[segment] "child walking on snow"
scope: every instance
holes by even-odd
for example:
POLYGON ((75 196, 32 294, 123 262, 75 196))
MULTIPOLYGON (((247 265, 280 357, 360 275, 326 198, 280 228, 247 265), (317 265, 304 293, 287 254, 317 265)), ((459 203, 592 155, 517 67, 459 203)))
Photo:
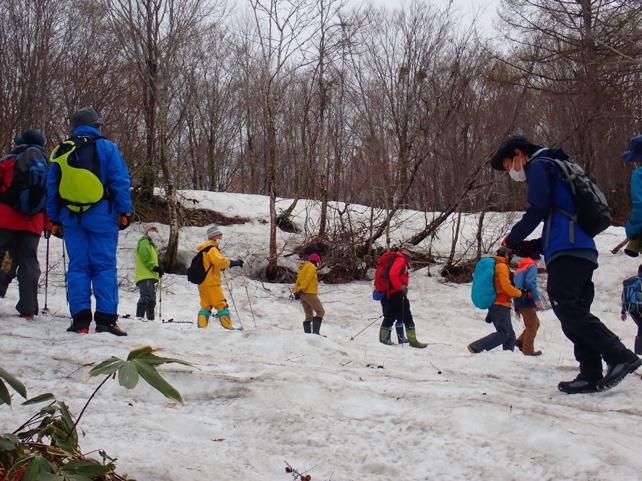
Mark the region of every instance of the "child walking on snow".
POLYGON ((638 328, 638 332, 634 344, 634 351, 637 355, 642 354, 642 290, 640 286, 642 282, 642 263, 638 269, 638 275, 628 278, 623 281, 623 288, 621 298, 621 320, 625 321, 627 317, 627 313, 631 315, 638 328))
POLYGON ((496 332, 475 341, 467 346, 470 353, 479 353, 483 351, 489 351, 502 344, 504 350, 513 350, 516 342, 515 334, 511 322, 511 298, 520 297, 523 292, 511 284, 509 265, 510 251, 505 247, 500 247, 494 257, 495 261, 494 284, 496 295, 495 302, 489 309, 486 318, 486 322, 494 324, 496 332))
POLYGON ((522 318, 524 322, 525 328, 516 341, 516 346, 521 350, 524 355, 531 356, 539 356, 543 352, 534 350, 534 340, 540 325, 540 322, 537 315, 537 306, 540 302, 540 298, 537 286, 537 264, 535 260, 525 257, 520 262, 514 276, 514 283, 515 287, 521 290, 526 290, 528 294, 513 299, 515 310, 522 318))
POLYGON ((210 226, 207 231, 208 240, 196 247, 198 251, 203 251, 203 268, 207 274, 204 281, 198 285, 200 297, 200 310, 198 314, 197 324, 199 328, 207 328, 212 308, 216 309, 216 315, 222 327, 229 330, 235 329, 231 321, 228 305, 223 293, 221 285, 221 271, 229 267, 243 267, 243 260, 239 259, 235 260, 230 260, 224 257, 220 251, 219 242, 223 236, 222 231, 216 226, 210 226))
POLYGON ((306 261, 302 261, 299 265, 299 270, 295 284, 292 290, 295 299, 300 300, 304 310, 305 316, 303 323, 304 333, 320 334, 320 328, 325 312, 323 306, 318 297, 317 265, 319 264, 320 258, 318 254, 314 253, 309 255, 306 261))
POLYGON ((153 226, 146 229, 145 234, 138 240, 136 251, 136 259, 135 282, 139 289, 140 295, 137 305, 136 314, 137 318, 142 319, 146 316, 148 320, 154 320, 155 316, 154 312, 156 303, 156 284, 163 275, 165 273, 159 263, 158 255, 156 244, 153 239, 158 235, 158 229, 153 226))

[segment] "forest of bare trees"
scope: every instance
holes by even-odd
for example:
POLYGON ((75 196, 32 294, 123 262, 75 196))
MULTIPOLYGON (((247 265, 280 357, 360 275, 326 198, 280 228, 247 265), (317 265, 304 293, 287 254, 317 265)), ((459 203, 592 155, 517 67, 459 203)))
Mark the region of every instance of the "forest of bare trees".
MULTIPOLYGON (((383 207, 392 215, 399 208, 446 212, 514 209, 521 206, 508 188, 508 182, 484 166, 490 155, 505 135, 524 133, 543 145, 562 146, 596 177, 620 216, 627 207, 627 171, 619 158, 631 135, 642 131, 642 2, 627 0, 502 0, 497 21, 500 39, 461 24, 449 7, 422 1, 406 3, 403 9, 376 9, 338 0, 248 0, 227 3, 217 0, 0 0, 0 145, 6 152, 15 133, 26 128, 42 129, 51 147, 68 135, 68 115, 80 106, 94 105, 106 119, 105 133, 119 145, 126 159, 140 200, 151 199, 156 186, 164 189, 169 200, 172 234, 167 264, 173 264, 179 227, 175 210, 177 188, 264 194, 271 197, 272 237, 277 224, 276 197, 317 198, 324 208, 333 200, 383 207)), ((387 227, 383 220, 359 248, 366 249, 387 227)), ((317 233, 326 233, 325 209, 317 233)), ((270 265, 276 266, 276 246, 270 253, 270 265)))

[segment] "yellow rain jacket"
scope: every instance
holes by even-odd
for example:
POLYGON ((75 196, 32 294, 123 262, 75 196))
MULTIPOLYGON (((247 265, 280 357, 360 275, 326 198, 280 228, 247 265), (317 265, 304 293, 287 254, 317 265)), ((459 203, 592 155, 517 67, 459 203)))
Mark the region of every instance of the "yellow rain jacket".
POLYGON ((315 265, 312 262, 304 261, 299 264, 299 270, 295 285, 291 291, 295 293, 300 291, 305 294, 318 294, 318 289, 317 270, 315 265))
POLYGON ((210 240, 208 240, 197 247, 197 251, 201 251, 207 247, 212 246, 210 250, 203 255, 203 267, 208 273, 204 281, 199 285, 204 287, 221 286, 221 270, 230 267, 230 261, 221 254, 218 243, 210 240))

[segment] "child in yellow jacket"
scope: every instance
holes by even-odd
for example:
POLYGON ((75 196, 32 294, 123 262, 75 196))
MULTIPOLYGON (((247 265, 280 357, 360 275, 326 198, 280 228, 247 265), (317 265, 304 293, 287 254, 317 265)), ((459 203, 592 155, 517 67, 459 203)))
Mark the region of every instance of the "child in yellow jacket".
POLYGON ((304 332, 309 333, 320 334, 320 328, 325 311, 318 297, 317 265, 320 261, 319 255, 314 253, 307 257, 307 261, 302 261, 299 266, 299 271, 295 285, 292 290, 295 299, 300 300, 304 310, 305 316, 303 323, 304 332))
POLYGON ((210 226, 207 231, 208 240, 196 247, 198 251, 205 251, 203 257, 203 266, 207 274, 205 280, 198 285, 200 297, 200 309, 197 324, 199 328, 207 328, 212 308, 216 309, 216 315, 222 327, 229 330, 235 329, 231 321, 228 305, 223 292, 221 284, 221 271, 229 267, 243 267, 243 260, 239 259, 230 261, 221 254, 219 247, 219 242, 223 235, 221 230, 216 226, 210 226))

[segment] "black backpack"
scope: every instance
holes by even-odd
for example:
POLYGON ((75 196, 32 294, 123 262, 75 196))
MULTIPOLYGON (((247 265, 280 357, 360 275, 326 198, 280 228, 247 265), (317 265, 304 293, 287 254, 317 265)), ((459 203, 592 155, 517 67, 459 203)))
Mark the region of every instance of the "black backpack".
POLYGON ((30 146, 20 151, 16 154, 11 154, 0 160, 4 161, 15 157, 15 161, 12 182, 8 189, 0 195, 0 202, 10 205, 21 212, 28 215, 34 215, 44 210, 47 198, 46 184, 48 173, 48 164, 45 153, 39 148, 30 146))
POLYGON ((596 184, 594 179, 583 170, 581 166, 570 160, 564 160, 549 158, 545 158, 552 161, 561 169, 562 175, 562 180, 568 184, 572 193, 576 209, 576 215, 572 215, 564 210, 557 208, 556 209, 569 218, 572 222, 576 223, 588 234, 593 237, 600 233, 610 226, 612 222, 612 212, 608 205, 606 198, 596 184))
POLYGON ((204 269, 203 262, 204 254, 208 252, 213 246, 207 246, 202 250, 197 253, 193 258, 187 271, 187 278, 189 282, 196 284, 201 284, 206 278, 212 265, 206 270, 204 269))

